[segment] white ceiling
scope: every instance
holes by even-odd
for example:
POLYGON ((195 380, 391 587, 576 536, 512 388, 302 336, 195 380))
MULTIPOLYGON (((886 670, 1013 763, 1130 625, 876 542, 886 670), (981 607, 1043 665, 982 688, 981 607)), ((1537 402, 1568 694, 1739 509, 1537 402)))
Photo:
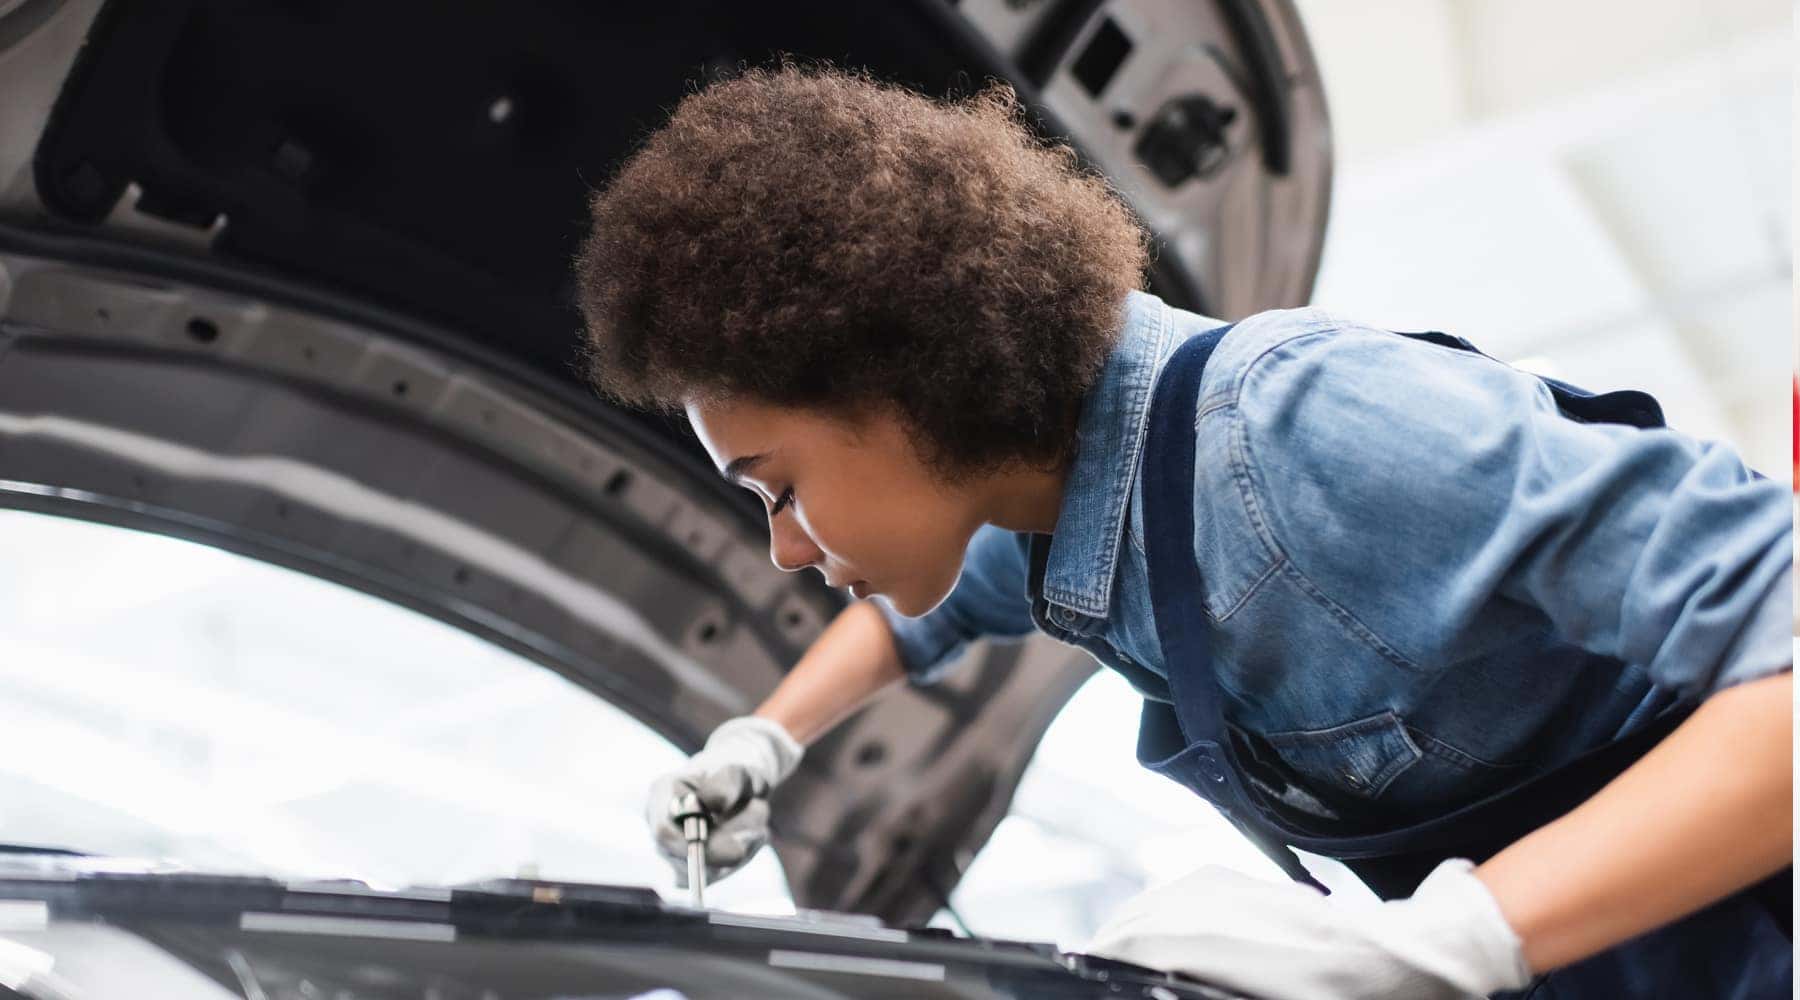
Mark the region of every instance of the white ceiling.
POLYGON ((1793 5, 1762 0, 1298 0, 1330 102, 1339 163, 1315 304, 1367 322, 1404 330, 1441 329, 1467 336, 1486 351, 1597 390, 1639 386, 1659 395, 1673 424, 1698 436, 1730 440, 1760 471, 1786 479, 1790 466, 1790 376, 1796 365, 1792 287, 1793 5))

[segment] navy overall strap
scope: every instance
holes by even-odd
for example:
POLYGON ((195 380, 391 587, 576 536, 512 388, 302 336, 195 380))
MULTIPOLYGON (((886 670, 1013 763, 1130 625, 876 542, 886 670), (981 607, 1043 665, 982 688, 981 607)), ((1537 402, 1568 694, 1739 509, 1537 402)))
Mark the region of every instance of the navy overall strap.
MULTIPOLYGON (((1201 591, 1199 571, 1190 544, 1156 544, 1147 547, 1152 604, 1171 690, 1177 704, 1185 706, 1179 728, 1187 744, 1181 766, 1199 776, 1187 785, 1199 792, 1290 877, 1328 891, 1306 870, 1292 850, 1268 829, 1243 787, 1243 771, 1237 765, 1223 721, 1224 696, 1212 666, 1203 617, 1192 612, 1193 596, 1201 591)), ((1231 325, 1194 336, 1172 354, 1155 384, 1145 458, 1146 470, 1155 469, 1157 497, 1192 497, 1196 437, 1195 414, 1201 377, 1209 357, 1231 325), (1170 415, 1186 415, 1184 419, 1169 419, 1170 415)), ((1193 538, 1192 503, 1151 502, 1152 482, 1145 480, 1144 530, 1148 538, 1176 541, 1193 538)))
MULTIPOLYGON (((1550 390, 1564 414, 1586 422, 1620 423, 1643 428, 1666 426, 1665 417, 1658 401, 1650 394, 1637 390, 1624 390, 1595 394, 1557 379, 1539 375, 1538 379, 1550 390)), ((1399 333, 1405 337, 1487 357, 1467 339, 1437 331, 1399 333)))

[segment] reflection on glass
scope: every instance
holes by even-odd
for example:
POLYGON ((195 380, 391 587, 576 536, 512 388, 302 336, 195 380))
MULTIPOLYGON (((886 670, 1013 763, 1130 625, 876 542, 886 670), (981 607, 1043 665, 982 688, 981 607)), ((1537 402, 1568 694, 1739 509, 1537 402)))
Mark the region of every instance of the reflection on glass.
MULTIPOLYGON (((645 830, 640 808, 651 777, 682 760, 679 751, 626 713, 547 670, 442 623, 354 590, 204 546, 134 531, 27 513, 0 510, 0 790, 0 841, 138 857, 168 857, 198 868, 312 877, 351 877, 379 885, 440 884, 511 875, 648 886, 674 901, 684 898, 645 830)), ((774 852, 767 852, 708 896, 712 906, 772 913, 793 912, 774 852)))

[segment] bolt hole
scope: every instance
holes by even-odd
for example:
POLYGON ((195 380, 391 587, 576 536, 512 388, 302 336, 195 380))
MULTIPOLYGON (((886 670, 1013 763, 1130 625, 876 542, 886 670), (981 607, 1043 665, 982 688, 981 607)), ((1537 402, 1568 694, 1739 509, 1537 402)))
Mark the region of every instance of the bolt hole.
POLYGON ((1118 110, 1112 113, 1112 122, 1118 129, 1128 131, 1134 128, 1137 124, 1135 116, 1128 110, 1118 110))
POLYGON ((465 567, 458 566, 453 573, 454 582, 459 585, 464 585, 468 583, 470 579, 470 571, 465 567))
POLYGON ((605 485, 604 490, 607 495, 616 497, 622 494, 629 485, 631 477, 627 471, 619 470, 610 477, 605 485))
POLYGON ((213 322, 201 317, 194 317, 189 320, 186 326, 186 330, 189 336, 198 343, 208 344, 215 342, 219 336, 219 329, 213 322))
POLYGON ((688 543, 692 546, 699 546, 704 540, 704 536, 699 532, 693 532, 688 537, 688 543))
POLYGON ((702 643, 710 643, 717 638, 719 631, 718 626, 713 622, 709 621, 701 625, 698 631, 698 637, 702 643))
POLYGON ((495 415, 493 411, 489 410, 483 410, 481 416, 482 424, 491 426, 495 420, 495 415))
POLYGON ((306 346, 302 348, 301 354, 304 360, 310 363, 316 360, 316 352, 314 348, 310 346, 306 346))
POLYGON ((111 317, 110 311, 103 307, 96 310, 96 315, 99 320, 103 322, 109 321, 111 317))
POLYGON ((878 766, 885 760, 886 754, 885 744, 878 742, 871 742, 865 744, 858 749, 856 756, 856 763, 860 766, 865 768, 878 766))
POLYGON ((785 619, 786 625, 791 628, 799 626, 803 622, 803 617, 798 611, 791 611, 786 614, 785 619))
POLYGON ((409 391, 409 384, 404 380, 396 380, 392 386, 392 391, 395 396, 405 396, 409 391))
POLYGON ((146 488, 147 482, 144 476, 135 474, 131 476, 131 484, 135 490, 142 491, 146 488))
POLYGON ((278 518, 285 519, 289 516, 290 512, 289 505, 285 502, 278 502, 275 507, 275 512, 278 518))

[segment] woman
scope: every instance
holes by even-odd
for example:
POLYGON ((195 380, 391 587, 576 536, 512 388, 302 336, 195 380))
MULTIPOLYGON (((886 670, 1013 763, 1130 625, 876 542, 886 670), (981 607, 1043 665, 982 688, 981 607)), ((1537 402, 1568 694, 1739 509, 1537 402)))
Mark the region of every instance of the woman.
POLYGON ((1395 335, 1310 309, 1261 313, 1229 328, 1141 293, 1146 234, 1106 185, 1028 134, 1004 89, 946 105, 851 74, 787 67, 750 73, 689 96, 593 200, 593 228, 577 262, 596 385, 621 404, 684 413, 722 474, 765 498, 775 564, 881 600, 851 603, 753 715, 725 722, 691 761, 653 786, 646 813, 672 862, 686 856, 668 801, 695 789, 719 820, 707 847, 713 878, 733 871, 767 840, 768 791, 793 770, 808 743, 895 680, 931 683, 970 639, 1042 631, 1087 650, 1146 694, 1139 759, 1212 801, 1300 882, 1310 881, 1287 845, 1345 858, 1388 901, 1352 908, 1301 884, 1276 885, 1209 868, 1129 902, 1089 949, 1273 997, 1450 997, 1531 988, 1533 996, 1789 995, 1792 963, 1780 894, 1791 883, 1791 523, 1786 492, 1750 473, 1730 450, 1663 429, 1653 401, 1634 392, 1595 398, 1503 366, 1445 335, 1395 335))

